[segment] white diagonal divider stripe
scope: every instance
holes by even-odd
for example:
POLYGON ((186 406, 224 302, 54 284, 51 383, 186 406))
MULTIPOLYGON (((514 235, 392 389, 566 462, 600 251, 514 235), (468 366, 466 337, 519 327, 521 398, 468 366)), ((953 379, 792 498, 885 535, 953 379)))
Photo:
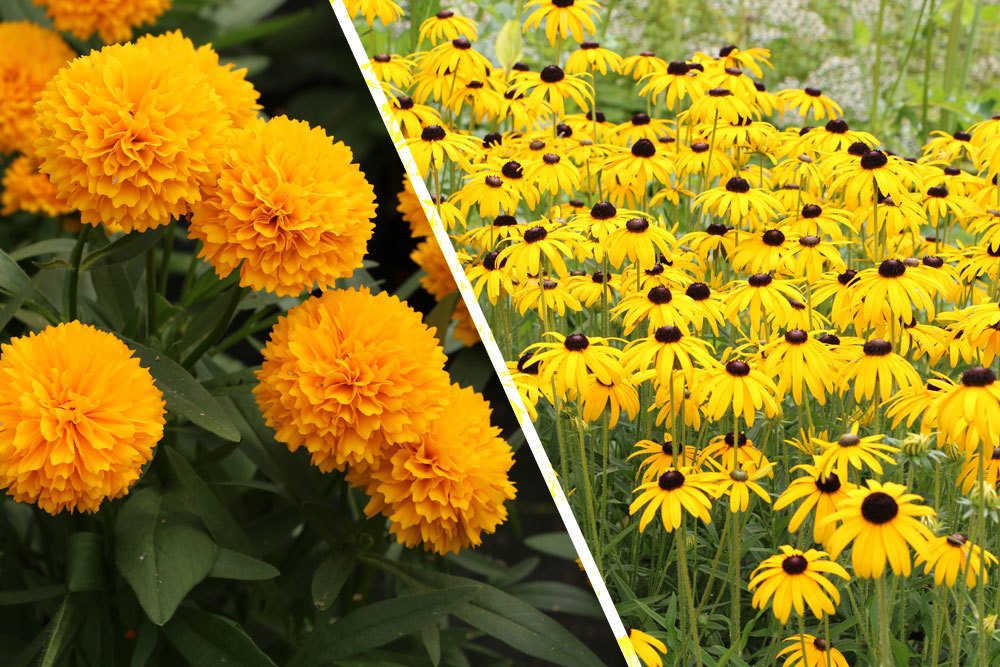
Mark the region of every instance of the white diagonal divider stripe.
POLYGON ((395 145, 398 153, 456 282, 480 337, 516 415, 522 431, 602 608, 629 667, 642 667, 628 637, 627 632, 610 596, 605 583, 570 507, 554 469, 544 449, 523 401, 515 386, 503 356, 461 264, 458 260, 447 231, 441 220, 428 188, 404 139, 398 121, 392 116, 390 103, 375 74, 372 70, 362 42, 342 0, 329 0, 387 130, 395 145))

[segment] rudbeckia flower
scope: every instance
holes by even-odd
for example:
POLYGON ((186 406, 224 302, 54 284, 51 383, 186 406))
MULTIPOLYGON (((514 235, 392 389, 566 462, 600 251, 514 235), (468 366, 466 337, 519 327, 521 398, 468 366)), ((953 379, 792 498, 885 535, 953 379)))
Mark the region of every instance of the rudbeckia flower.
POLYGON ((882 338, 871 338, 862 345, 863 354, 845 365, 840 374, 842 386, 846 390, 853 388, 853 395, 858 401, 878 398, 883 403, 891 397, 896 389, 904 389, 921 383, 920 376, 907 359, 894 352, 892 343, 882 338))
POLYGON ((589 308, 600 302, 603 296, 608 304, 613 300, 616 294, 622 292, 620 277, 610 273, 606 274, 600 271, 596 271, 589 275, 585 274, 579 275, 572 272, 565 280, 566 286, 570 293, 580 301, 582 305, 589 308))
POLYGON ((657 56, 651 51, 645 50, 635 55, 630 56, 623 58, 622 74, 627 75, 631 75, 636 81, 640 81, 645 77, 655 72, 665 72, 668 68, 667 62, 657 56))
POLYGON ((789 636, 783 642, 789 644, 776 654, 776 658, 785 657, 781 667, 851 667, 841 652, 822 638, 807 634, 789 636))
POLYGON ((751 575, 748 589, 754 593, 752 604, 754 608, 761 609, 770 604, 775 617, 783 624, 787 622, 793 611, 800 616, 805 616, 807 607, 818 620, 836 613, 836 606, 840 601, 840 593, 829 577, 839 577, 848 581, 850 577, 844 568, 829 559, 826 552, 811 549, 804 551, 785 545, 780 547, 780 553, 767 558, 758 565, 751 575))
POLYGON ((664 325, 658 327, 647 337, 634 340, 627 344, 623 351, 622 359, 626 371, 633 375, 641 375, 650 370, 654 373, 661 385, 669 382, 674 370, 681 370, 691 378, 696 365, 706 369, 713 365, 715 360, 710 354, 711 342, 699 338, 685 335, 684 329, 675 325, 664 325))
POLYGON ((347 13, 353 19, 360 14, 371 27, 377 19, 384 25, 389 26, 403 16, 404 11, 394 0, 344 0, 347 13))
POLYGON ((627 258, 637 267, 650 267, 655 263, 658 255, 670 257, 672 253, 672 246, 676 242, 673 236, 659 225, 653 224, 647 217, 635 217, 629 219, 606 237, 602 245, 612 266, 620 267, 627 258))
POLYGON ((832 119, 841 117, 843 113, 842 107, 819 89, 808 86, 802 89, 786 89, 778 91, 777 95, 786 108, 797 111, 803 119, 812 116, 813 120, 818 121, 828 118, 832 119))
POLYGON ((842 163, 833 171, 829 185, 831 191, 841 194, 848 206, 859 208, 872 206, 878 194, 902 200, 908 196, 909 188, 905 183, 916 179, 905 162, 880 150, 870 150, 861 156, 842 163))
POLYGON ((665 70, 651 72, 643 77, 640 81, 641 88, 639 92, 640 96, 649 98, 654 105, 658 104, 660 95, 664 95, 664 101, 667 109, 678 110, 685 99, 695 99, 703 95, 706 89, 704 78, 697 75, 697 71, 693 71, 688 64, 682 61, 669 62, 665 70))
MULTIPOLYGON (((655 286, 647 291, 630 294, 610 311, 613 318, 621 317, 624 331, 628 335, 644 322, 647 335, 655 335, 654 332, 662 328, 671 327, 683 331, 690 327, 690 317, 689 312, 693 309, 690 298, 684 293, 675 293, 665 286, 655 286)), ((665 338, 672 338, 675 334, 671 329, 662 333, 665 338)))
POLYGON ((658 150, 655 144, 647 139, 640 139, 632 144, 631 148, 620 148, 605 159, 601 170, 608 179, 615 179, 624 184, 642 186, 652 181, 656 181, 664 185, 670 184, 670 174, 675 170, 672 161, 663 151, 658 150))
POLYGON ((401 90, 409 88, 413 81, 412 71, 414 64, 412 60, 398 54, 380 53, 373 56, 368 62, 368 66, 380 81, 387 92, 394 90, 401 90))
POLYGON ((758 188, 752 188, 746 180, 740 177, 733 177, 728 180, 724 186, 708 189, 697 196, 694 201, 695 206, 716 216, 727 218, 731 225, 736 227, 745 226, 753 227, 764 224, 775 216, 781 208, 780 204, 771 193, 758 188))
POLYGON ((469 156, 477 154, 477 143, 475 138, 455 132, 449 132, 439 125, 430 125, 424 127, 419 135, 405 139, 404 143, 410 150, 421 174, 426 177, 429 172, 436 172, 444 167, 447 159, 455 163, 463 169, 468 170, 469 166, 469 156))
POLYGON ((949 589, 954 587, 960 574, 964 574, 965 587, 973 590, 979 583, 981 573, 983 586, 988 584, 988 568, 997 566, 998 561, 995 555, 970 542, 962 533, 954 533, 947 536, 936 537, 928 544, 923 554, 917 554, 916 565, 924 564, 925 575, 933 572, 935 585, 939 586, 946 585, 949 589))
POLYGON ((579 333, 574 333, 567 336, 554 332, 547 332, 543 335, 552 340, 532 344, 524 351, 533 353, 532 359, 539 363, 541 381, 547 386, 554 384, 557 393, 564 395, 570 390, 580 392, 586 386, 588 373, 607 385, 611 385, 616 377, 622 372, 620 350, 610 346, 604 338, 596 337, 588 337, 579 333))
POLYGON ((401 95, 392 99, 390 103, 390 111, 399 123, 404 137, 408 138, 419 137, 424 127, 434 125, 440 126, 443 122, 437 110, 430 106, 423 104, 417 104, 410 96, 401 95))
POLYGON ((28 21, 5 21, 0 24, 0 101, 0 153, 31 153, 38 130, 34 120, 34 107, 49 80, 68 62, 74 58, 75 54, 58 33, 28 21))
POLYGON ((638 392, 624 372, 612 374, 611 381, 607 383, 601 381, 594 375, 588 375, 579 390, 579 395, 583 403, 582 417, 588 422, 593 423, 599 421, 606 410, 610 411, 608 423, 608 428, 614 428, 623 412, 631 419, 635 418, 640 409, 640 404, 638 392))
POLYGON ((478 299, 485 289, 487 296, 491 303, 496 304, 502 294, 510 294, 514 292, 514 286, 509 275, 497 261, 498 252, 492 251, 484 256, 481 262, 466 266, 466 274, 478 299))
POLYGON ((711 523, 711 499, 719 496, 716 473, 698 473, 690 467, 667 470, 656 480, 644 483, 637 487, 634 492, 639 494, 629 507, 629 514, 634 515, 642 510, 638 529, 642 532, 656 516, 658 509, 665 531, 672 532, 681 526, 683 512, 691 514, 705 523, 711 523))
POLYGON ((550 45, 555 46, 558 40, 562 40, 571 36, 578 42, 583 42, 587 36, 597 32, 595 20, 599 20, 600 5, 594 0, 529 0, 525 4, 525 9, 530 11, 524 22, 524 31, 539 27, 545 21, 545 33, 550 45))
POLYGON ((564 159, 556 153, 548 152, 543 155, 541 159, 530 164, 525 173, 525 178, 531 183, 535 184, 541 193, 556 195, 562 192, 572 192, 579 188, 581 179, 580 171, 570 160, 564 159))
POLYGON ((635 444, 635 451, 628 456, 627 460, 642 456, 637 472, 644 483, 657 479, 664 473, 674 468, 689 468, 698 469, 699 465, 696 461, 697 453, 694 447, 690 445, 682 446, 673 442, 669 433, 664 436, 663 442, 658 442, 651 440, 641 440, 635 444))
POLYGON ((766 345, 760 352, 764 358, 763 371, 776 379, 777 395, 780 401, 790 392, 796 405, 801 405, 807 389, 809 399, 814 399, 821 405, 825 405, 827 395, 834 391, 835 359, 829 349, 821 342, 804 330, 792 329, 785 332, 783 336, 766 345))
POLYGON ((728 45, 721 48, 719 52, 718 61, 722 67, 737 67, 751 71, 755 77, 759 78, 763 76, 762 66, 773 67, 770 60, 771 52, 768 48, 752 47, 742 50, 735 45, 728 45))
MULTIPOLYGON (((740 314, 749 313, 750 336, 754 336, 763 333, 762 324, 768 322, 779 327, 785 327, 794 315, 789 300, 802 302, 803 297, 790 281, 778 280, 767 274, 754 274, 724 295, 726 319, 737 322, 740 314)), ((761 335, 761 339, 767 338, 761 335)))
POLYGON ((728 123, 739 123, 742 119, 751 118, 755 119, 760 117, 759 111, 728 88, 717 87, 708 89, 705 94, 693 100, 689 108, 681 114, 681 121, 688 121, 698 124, 709 124, 714 125, 720 121, 728 123))
POLYGON ((395 297, 382 293, 372 294, 365 288, 358 290, 335 290, 308 299, 280 318, 262 352, 263 360, 254 394, 266 424, 275 430, 275 439, 294 451, 303 446, 309 451, 313 464, 326 472, 349 465, 375 468, 380 464, 390 444, 419 442, 447 405, 449 377, 443 369, 446 359, 433 330, 423 324, 420 315, 395 297))
POLYGON ((788 528, 789 533, 795 533, 812 513, 812 534, 814 542, 825 545, 836 528, 836 523, 824 523, 825 518, 837 510, 838 506, 856 486, 834 472, 822 474, 818 466, 810 464, 800 464, 792 468, 791 472, 802 471, 804 474, 791 481, 785 491, 774 501, 773 510, 779 511, 797 502, 801 501, 789 521, 788 528))
POLYGON ((629 630, 628 639, 636 654, 646 667, 663 667, 662 656, 667 653, 667 647, 662 641, 644 632, 634 628, 629 630))
POLYGON ((776 417, 781 410, 775 398, 776 388, 772 380, 759 370, 753 368, 746 360, 730 360, 714 369, 700 381, 698 389, 698 401, 704 403, 703 409, 707 417, 715 421, 721 420, 731 411, 737 418, 741 417, 749 427, 756 422, 756 411, 762 410, 767 417, 776 417))
POLYGON ((857 424, 852 431, 842 434, 837 440, 829 441, 814 437, 812 442, 823 450, 816 462, 816 467, 822 477, 835 473, 840 479, 848 480, 851 467, 860 471, 867 467, 875 474, 881 476, 883 472, 882 461, 894 466, 896 462, 892 455, 898 453, 900 448, 883 443, 884 435, 859 436, 856 432, 857 424))
POLYGON ((722 494, 729 496, 729 511, 734 514, 748 512, 752 492, 767 504, 771 504, 771 498, 767 491, 757 482, 764 477, 773 476, 772 468, 766 467, 752 473, 740 468, 731 471, 724 475, 720 475, 717 484, 722 494))
POLYGON ((50 514, 66 511, 97 512, 104 500, 125 496, 153 455, 153 449, 163 435, 165 402, 151 375, 123 342, 111 334, 76 321, 43 329, 0 346, 0 487, 18 502, 32 503, 50 514))
POLYGON ((45 6, 46 15, 52 20, 56 30, 70 33, 81 40, 88 40, 96 33, 104 43, 108 44, 130 40, 134 28, 152 23, 162 15, 172 4, 171 0, 35 0, 35 4, 45 6))
POLYGON ((529 103, 537 105, 547 104, 558 117, 565 115, 565 99, 571 99, 581 109, 585 111, 589 109, 593 100, 592 90, 580 76, 567 74, 557 65, 548 65, 539 72, 519 73, 511 82, 511 90, 514 95, 526 95, 529 103))
POLYGON ((819 523, 823 527, 840 522, 826 543, 832 558, 836 558, 852 543, 851 561, 855 575, 864 578, 877 578, 883 575, 887 562, 895 575, 909 576, 912 569, 910 549, 923 556, 933 535, 919 518, 935 516, 934 510, 919 503, 921 496, 909 493, 904 485, 891 482, 882 483, 868 479, 865 486, 854 490, 837 506, 837 510, 819 523))
POLYGON ((511 295, 512 300, 519 313, 523 315, 530 309, 536 309, 543 318, 550 316, 564 316, 567 310, 577 312, 582 310, 582 305, 567 289, 561 280, 555 280, 547 278, 529 280, 521 284, 511 295))
POLYGON ((567 74, 575 75, 589 72, 593 74, 599 72, 603 75, 610 73, 620 73, 623 65, 622 57, 609 49, 601 47, 599 43, 595 42, 583 41, 577 50, 572 53, 567 60, 565 70, 567 74))
POLYGON ((353 160, 350 149, 328 136, 321 128, 311 128, 307 123, 280 116, 267 121, 259 120, 236 132, 215 180, 207 189, 204 201, 195 205, 188 234, 203 243, 201 254, 223 278, 238 269, 241 285, 284 295, 297 295, 318 285, 322 288, 332 286, 337 278, 350 276, 360 264, 373 229, 375 192, 353 160))
POLYGON ((424 20, 419 26, 419 41, 429 40, 433 46, 445 40, 451 40, 463 37, 473 41, 478 39, 478 29, 474 20, 459 15, 450 9, 441 9, 433 16, 424 20))
POLYGON ((766 477, 773 477, 772 465, 764 453, 757 448, 752 440, 748 438, 745 432, 741 431, 735 438, 733 431, 712 437, 708 444, 699 454, 698 465, 703 465, 709 462, 724 471, 729 472, 741 469, 753 474, 763 470, 766 477))
POLYGON ((937 405, 938 424, 941 430, 947 437, 961 445, 966 451, 975 450, 983 446, 995 446, 1000 440, 1000 385, 993 370, 983 367, 974 367, 964 371, 959 382, 944 389, 937 405))
POLYGON ((452 384, 443 393, 448 410, 431 422, 415 441, 402 443, 387 453, 384 463, 371 472, 372 499, 364 511, 369 517, 380 511, 390 519, 390 530, 401 544, 411 547, 422 546, 425 550, 445 554, 481 544, 483 534, 491 534, 507 517, 506 502, 515 498, 516 490, 508 475, 513 463, 513 451, 490 420, 491 410, 485 399, 473 390, 452 384))

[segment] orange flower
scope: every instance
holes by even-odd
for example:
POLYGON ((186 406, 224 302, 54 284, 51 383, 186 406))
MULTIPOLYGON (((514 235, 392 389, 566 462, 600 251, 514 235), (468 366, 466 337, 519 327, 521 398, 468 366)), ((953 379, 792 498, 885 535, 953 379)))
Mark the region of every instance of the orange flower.
POLYGON ((97 32, 103 42, 110 43, 125 41, 131 38, 133 28, 152 23, 170 7, 172 0, 34 0, 35 4, 45 6, 47 16, 52 20, 57 30, 70 33, 82 40, 87 40, 97 32))
POLYGON ((28 156, 20 156, 10 163, 3 175, 1 185, 3 190, 0 196, 0 215, 10 215, 19 211, 44 214, 50 217, 57 217, 73 210, 58 199, 55 189, 46 175, 39 172, 37 162, 28 156))
POLYGON ((34 503, 51 515, 64 510, 96 512, 105 499, 124 496, 140 475, 164 431, 164 400, 152 377, 126 345, 112 335, 75 321, 43 329, 41 333, 20 337, 0 347, 0 484, 16 501, 34 503))

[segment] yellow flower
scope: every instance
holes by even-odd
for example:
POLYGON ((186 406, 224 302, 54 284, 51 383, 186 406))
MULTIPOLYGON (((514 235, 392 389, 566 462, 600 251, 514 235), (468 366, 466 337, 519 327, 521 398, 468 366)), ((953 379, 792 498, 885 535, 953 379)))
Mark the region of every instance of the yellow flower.
POLYGON ((208 188, 203 202, 195 204, 189 234, 203 243, 201 254, 222 278, 239 269, 241 285, 285 295, 296 295, 317 285, 321 288, 332 286, 337 278, 350 276, 360 264, 373 229, 372 219, 375 215, 374 192, 357 165, 352 162, 352 151, 341 142, 335 142, 320 128, 310 128, 307 123, 280 116, 266 122, 260 119, 235 133, 216 181, 208 188))
POLYGON ((473 390, 451 384, 443 394, 447 409, 429 424, 416 440, 401 444, 388 453, 384 464, 371 472, 373 498, 365 510, 369 517, 380 511, 391 520, 390 530, 401 544, 411 547, 423 544, 424 549, 442 554, 480 545, 483 533, 492 533, 507 517, 505 502, 514 498, 516 491, 508 476, 513 460, 513 451, 490 421, 491 411, 488 402, 473 390))
POLYGON ((822 452, 816 462, 816 466, 820 475, 825 478, 833 474, 844 480, 849 478, 850 467, 861 471, 865 465, 876 475, 882 475, 883 469, 881 461, 895 466, 896 462, 891 455, 900 452, 899 448, 883 443, 883 435, 875 435, 862 437, 853 431, 842 434, 836 441, 827 441, 817 437, 812 439, 814 444, 822 448, 822 452))
POLYGON ((401 214, 403 219, 409 224, 411 236, 415 238, 427 237, 432 235, 432 229, 419 199, 407 174, 403 181, 404 189, 397 194, 398 203, 396 210, 401 214))
POLYGON ((188 212, 190 204, 200 200, 202 187, 218 165, 233 123, 226 102, 215 89, 204 60, 189 41, 171 34, 131 44, 109 46, 73 61, 50 81, 35 110, 41 134, 34 148, 42 162, 41 171, 49 175, 61 199, 81 212, 81 221, 91 224, 116 223, 125 231, 152 229, 188 212))
POLYGON ((82 40, 87 40, 96 33, 104 43, 122 42, 130 39, 134 28, 152 23, 162 15, 172 4, 171 0, 34 0, 35 4, 45 7, 47 16, 51 19, 57 30, 70 33, 82 40))
POLYGON ((796 501, 802 501, 790 519, 788 526, 789 532, 796 532, 811 512, 814 512, 813 525, 813 542, 825 545, 836 528, 836 524, 825 524, 823 520, 835 511, 839 503, 847 497, 848 493, 857 487, 833 472, 823 476, 816 465, 802 464, 793 467, 792 471, 801 470, 806 474, 793 480, 785 490, 774 502, 773 509, 777 511, 789 506, 796 501))
POLYGON ((34 121, 34 107, 47 83, 63 65, 74 58, 75 54, 57 33, 27 21, 0 22, 0 120, 0 153, 20 152, 30 153, 38 131, 34 121))
POLYGON ((821 89, 810 87, 806 87, 802 89, 785 89, 777 92, 778 97, 786 108, 797 111, 804 120, 811 114, 814 121, 819 121, 828 118, 833 119, 841 117, 843 112, 839 104, 823 93, 821 89))
POLYGON ((753 608, 762 609, 770 602, 775 617, 783 623, 787 622, 793 610, 800 616, 806 615, 806 605, 818 620, 835 613, 840 600, 839 592, 828 577, 835 576, 846 580, 850 578, 845 569, 835 562, 829 561, 826 552, 811 549, 802 551, 788 545, 780 546, 780 553, 766 558, 751 574, 748 589, 754 592, 752 602, 753 608))
POLYGON ((628 639, 632 646, 636 654, 646 667, 663 667, 662 655, 667 654, 667 647, 662 641, 644 632, 634 628, 629 630, 628 639))
POLYGON ((376 467, 385 453, 386 443, 417 442, 444 408, 450 380, 443 368, 446 359, 432 330, 424 325, 419 314, 394 297, 362 290, 335 290, 308 299, 278 320, 262 353, 264 358, 254 393, 267 425, 276 430, 276 439, 293 451, 303 446, 311 453, 313 464, 325 471, 343 468, 346 464, 376 467))
POLYGON ((924 572, 928 574, 933 570, 935 583, 938 587, 943 584, 950 588, 954 587, 960 573, 964 575, 966 587, 972 589, 978 585, 980 574, 983 573, 983 585, 989 583, 986 568, 996 566, 998 561, 993 554, 972 543, 963 534, 956 533, 934 538, 927 547, 924 554, 917 555, 916 565, 924 564, 924 572))
POLYGON ((443 41, 456 39, 460 37, 464 37, 472 41, 478 39, 478 30, 473 20, 456 14, 453 10, 443 9, 421 23, 419 29, 419 41, 421 42, 426 39, 430 41, 432 45, 436 45, 443 41))
POLYGON ((622 351, 609 345, 605 339, 597 337, 588 337, 579 333, 574 333, 567 336, 554 332, 547 332, 543 334, 553 340, 533 344, 526 349, 540 365, 540 377, 544 387, 553 386, 558 394, 565 396, 568 390, 579 392, 585 389, 588 375, 592 375, 606 385, 610 385, 623 371, 620 360, 622 351))
POLYGON ((444 167, 446 158, 457 164, 464 169, 469 166, 469 158, 477 153, 479 148, 478 143, 475 138, 455 132, 447 132, 441 125, 430 125, 424 127, 420 135, 406 139, 404 143, 410 150, 421 174, 425 176, 432 170, 439 170, 444 167))
POLYGON ((610 73, 621 73, 622 59, 620 55, 608 49, 602 47, 596 42, 582 42, 579 49, 573 52, 566 61, 566 74, 580 74, 586 72, 599 72, 604 75, 610 73))
POLYGON ((718 475, 714 473, 700 473, 691 468, 684 468, 667 470, 655 480, 643 483, 633 491, 638 494, 629 507, 629 514, 634 515, 644 507, 640 518, 639 529, 642 533, 659 511, 666 532, 673 532, 681 525, 683 512, 689 513, 706 523, 711 523, 711 499, 720 495, 717 486, 718 475))
POLYGON ((922 497, 908 492, 905 486, 893 482, 880 483, 874 480, 867 480, 867 487, 860 487, 850 492, 847 498, 840 502, 836 511, 818 523, 820 528, 840 522, 826 543, 832 558, 836 558, 852 543, 852 564, 855 575, 866 578, 877 578, 883 575, 887 561, 895 575, 909 576, 912 566, 909 547, 922 555, 932 534, 919 518, 934 516, 934 510, 918 503, 922 497))
POLYGON ((550 44, 554 46, 558 39, 565 39, 571 36, 579 43, 584 41, 586 35, 596 33, 597 28, 594 20, 599 18, 600 5, 594 0, 529 0, 525 4, 525 9, 531 10, 524 22, 524 31, 536 28, 545 20, 545 32, 550 44))
POLYGON ((840 372, 841 384, 845 391, 853 387, 854 398, 859 401, 876 398, 884 403, 892 397, 895 388, 901 390, 921 384, 920 375, 907 360, 893 351, 893 345, 884 339, 874 338, 865 342, 862 348, 863 354, 845 365, 840 372))
POLYGON ((697 392, 699 402, 706 401, 704 412, 708 418, 716 421, 720 420, 731 410, 737 418, 742 416, 749 427, 754 424, 756 410, 763 410, 767 417, 773 417, 780 413, 780 407, 775 399, 776 388, 772 380, 744 360, 731 360, 719 366, 703 379, 697 392))
POLYGON ((164 424, 164 400, 152 377, 127 346, 111 334, 76 321, 43 329, 40 333, 17 338, 0 347, 0 484, 16 501, 33 503, 52 515, 64 510, 96 512, 104 500, 124 496, 153 456, 153 449, 162 436, 164 424))
POLYGON ((37 162, 29 156, 23 155, 12 161, 3 174, 1 185, 3 190, 0 196, 0 215, 10 215, 19 211, 42 214, 53 218, 71 212, 72 208, 67 206, 59 200, 54 187, 47 176, 39 172, 37 162))
POLYGON ((370 27, 377 19, 387 26, 399 19, 404 13, 402 7, 392 0, 344 0, 347 12, 352 19, 361 14, 370 27))
POLYGON ((789 644, 776 654, 776 658, 785 657, 782 667, 850 667, 842 653, 823 639, 808 634, 788 636, 784 642, 789 644))
POLYGON ((431 238, 420 242, 412 252, 410 257, 420 268, 425 273, 420 279, 421 286, 438 301, 456 291, 458 287, 446 259, 435 240, 431 238))
MULTIPOLYGON (((751 491, 766 503, 771 504, 770 494, 756 481, 766 476, 774 476, 770 466, 751 473, 742 469, 733 470, 726 475, 721 475, 718 482, 718 487, 722 493, 730 496, 729 509, 731 513, 742 513, 748 511, 751 491)), ((714 460, 708 459, 714 463, 714 460)))

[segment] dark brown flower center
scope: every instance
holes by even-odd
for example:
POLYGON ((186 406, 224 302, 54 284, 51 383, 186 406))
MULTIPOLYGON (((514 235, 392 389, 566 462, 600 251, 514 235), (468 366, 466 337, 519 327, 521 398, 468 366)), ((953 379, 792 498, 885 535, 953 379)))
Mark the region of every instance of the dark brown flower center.
POLYGON ((489 147, 502 144, 503 138, 501 134, 493 132, 495 133, 487 133, 483 138, 482 143, 484 148, 489 148, 489 147))
POLYGON ((940 268, 944 265, 944 261, 941 257, 937 256, 925 256, 922 260, 923 264, 931 268, 940 268))
POLYGON ((391 54, 379 53, 374 56, 373 59, 375 62, 382 63, 388 63, 391 59, 391 54))
POLYGON ((818 246, 820 244, 821 240, 819 236, 811 235, 807 235, 799 238, 799 244, 804 247, 811 248, 818 246))
POLYGON ((782 568, 788 575, 798 575, 804 573, 808 566, 808 561, 804 556, 796 554, 783 559, 782 564, 782 568))
MULTIPOLYGON (((738 444, 737 447, 743 447, 748 443, 748 439, 745 432, 741 431, 740 432, 737 439, 738 444)), ((732 448, 734 440, 734 434, 731 432, 727 432, 724 436, 723 440, 726 445, 732 448)))
POLYGON ((710 147, 708 143, 702 142, 696 142, 690 145, 691 150, 695 153, 703 153, 709 150, 710 147))
POLYGON ((463 36, 452 40, 452 46, 460 50, 466 50, 471 48, 471 43, 469 39, 463 36))
POLYGON ((454 11, 450 10, 441 10, 436 13, 436 18, 441 19, 446 19, 450 18, 454 16, 454 11))
POLYGON ((421 136, 422 141, 439 141, 444 139, 446 135, 446 132, 444 128, 438 125, 430 125, 422 129, 421 136))
POLYGON ((512 215, 503 214, 495 217, 493 221, 493 226, 512 226, 517 224, 516 220, 512 215))
POLYGON ((696 301, 702 301, 709 298, 711 294, 711 291, 708 285, 702 282, 695 282, 688 286, 685 291, 685 294, 692 299, 696 301))
POLYGON ((850 447, 857 446, 861 441, 860 437, 854 433, 843 433, 838 439, 838 445, 842 447, 850 447))
POLYGON ((575 333, 567 336, 564 342, 564 347, 570 351, 584 351, 589 345, 589 339, 584 335, 579 333, 575 333))
POLYGON ((501 178, 497 176, 493 175, 487 175, 484 180, 486 185, 492 188, 499 188, 502 186, 503 182, 501 178))
POLYGON ((883 260, 879 266, 878 271, 879 275, 886 278, 896 278, 902 276, 906 270, 906 266, 903 261, 896 259, 883 260))
POLYGON ((609 282, 609 276, 607 276, 601 271, 595 271, 591 277, 592 282, 599 284, 603 284, 609 282))
POLYGON ((651 121, 650 116, 642 112, 638 112, 633 114, 631 121, 633 125, 648 125, 651 121))
POLYGON ((666 344, 678 342, 683 336, 682 332, 677 326, 662 326, 657 328, 654 334, 655 339, 657 342, 666 344))
POLYGON ((818 88, 812 87, 805 87, 804 92, 808 95, 814 97, 818 97, 822 95, 822 90, 818 88))
POLYGON ((797 345, 805 343, 808 339, 808 333, 800 329, 793 329, 786 332, 784 337, 786 341, 791 344, 797 345))
POLYGON ((502 166, 501 172, 504 177, 511 179, 519 179, 523 177, 523 167, 519 162, 513 161, 509 161, 502 166))
POLYGON ((839 476, 835 473, 831 472, 825 478, 817 477, 814 482, 817 489, 824 493, 828 494, 837 492, 842 486, 839 476))
POLYGON ((966 537, 960 533, 957 532, 950 535, 946 538, 947 543, 955 547, 961 547, 965 545, 967 541, 966 537))
POLYGON ((961 377, 962 384, 967 387, 983 387, 988 386, 994 383, 996 379, 995 373, 991 369, 983 367, 975 367, 964 371, 961 377))
POLYGON ((547 237, 547 232, 542 226, 534 226, 525 231, 524 236, 524 241, 528 243, 534 243, 542 240, 547 237))
POLYGON ((706 228, 706 233, 710 235, 723 236, 730 230, 726 225, 718 223, 710 223, 706 228))
POLYGON ((662 305, 668 303, 672 300, 672 294, 670 290, 663 286, 656 286, 649 290, 647 297, 650 302, 657 305, 662 305))
POLYGON ((737 377, 743 377, 749 375, 751 369, 750 368, 749 364, 744 361, 734 360, 735 361, 730 361, 725 365, 725 369, 729 375, 737 377))
POLYGON ((549 84, 554 84, 563 80, 565 76, 563 71, 558 65, 548 65, 541 70, 540 75, 541 82, 542 81, 549 84))
POLYGON ((821 335, 818 339, 819 341, 829 346, 834 346, 839 345, 841 341, 840 341, 839 337, 831 333, 821 335))
POLYGON ((899 509, 897 501, 888 494, 880 491, 876 491, 869 494, 863 501, 861 505, 861 513, 864 519, 871 523, 882 525, 888 522, 897 516, 899 509))
POLYGON ((408 96, 403 95, 396 98, 398 108, 402 110, 406 110, 414 108, 414 102, 412 98, 408 96))
POLYGON ((750 189, 750 185, 745 179, 738 177, 728 179, 725 188, 728 192, 735 193, 747 193, 750 189))
POLYGON ((722 97, 729 96, 733 94, 731 90, 724 88, 713 88, 708 91, 708 95, 712 97, 722 97))
POLYGON ((650 158, 656 155, 656 148, 654 143, 648 139, 642 138, 635 142, 631 147, 631 151, 634 156, 641 158, 650 158))
POLYGON ((668 64, 667 73, 674 76, 681 76, 689 74, 690 68, 686 62, 678 61, 673 61, 668 64))
POLYGON ((865 342, 863 346, 863 351, 866 356, 886 356, 892 352, 892 344, 886 340, 878 338, 865 342))
POLYGON ((808 204, 803 207, 801 213, 802 217, 808 219, 812 219, 818 217, 822 214, 822 208, 818 205, 812 204, 808 204))
POLYGON ((764 244, 773 247, 780 247, 785 241, 785 235, 780 230, 774 229, 770 229, 763 232, 762 239, 764 244))
POLYGON ((753 287, 760 288, 768 286, 772 283, 773 279, 769 274, 760 273, 752 275, 748 279, 748 284, 753 287))
POLYGON ((848 123, 842 119, 833 119, 828 121, 825 127, 826 131, 831 133, 842 134, 846 133, 849 129, 848 123))
POLYGON ((680 488, 685 483, 685 476, 680 472, 676 470, 670 470, 661 475, 658 482, 659 488, 665 491, 671 491, 680 488))
POLYGON ((625 226, 628 231, 634 233, 642 233, 648 230, 649 226, 649 221, 644 218, 632 218, 627 221, 625 226))
POLYGON ((542 158, 544 163, 547 164, 552 165, 556 164, 560 162, 560 158, 557 154, 551 153, 546 153, 542 158))
POLYGON ((861 157, 870 151, 870 147, 866 143, 858 141, 853 143, 848 147, 847 152, 851 155, 855 157, 861 157))
POLYGON ((530 375, 537 375, 539 372, 539 364, 537 361, 533 361, 533 353, 527 352, 519 358, 516 366, 518 371, 530 375))
POLYGON ((888 158, 884 152, 877 150, 870 150, 861 157, 860 163, 861 167, 867 170, 874 170, 886 166, 888 163, 888 158))
POLYGON ((495 251, 485 254, 483 261, 483 265, 487 270, 492 271, 497 268, 496 261, 499 255, 499 253, 495 251))

